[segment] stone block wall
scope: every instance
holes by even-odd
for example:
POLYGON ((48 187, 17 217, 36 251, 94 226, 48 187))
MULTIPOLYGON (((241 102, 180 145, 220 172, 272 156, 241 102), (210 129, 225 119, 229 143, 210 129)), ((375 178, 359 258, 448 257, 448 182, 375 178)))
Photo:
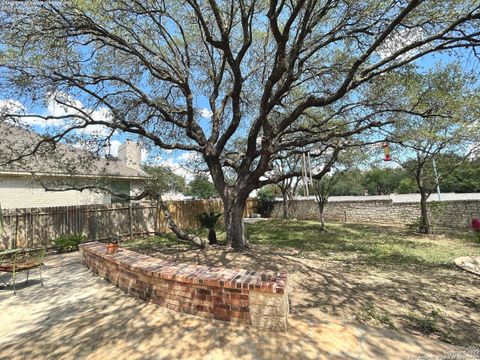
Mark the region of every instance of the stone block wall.
POLYGON ((253 325, 270 330, 287 330, 288 312, 287 273, 261 272, 194 265, 189 265, 158 259, 121 248, 119 252, 113 255, 107 255, 105 245, 96 241, 80 245, 80 251, 83 264, 99 275, 133 296, 179 312, 223 321, 253 325))
MULTIPOLYGON (((341 222, 364 223, 385 224, 399 226, 408 226, 417 223, 420 218, 420 204, 416 202, 393 202, 391 198, 383 200, 369 200, 341 201, 329 202, 325 210, 325 221, 341 222)), ((480 200, 451 200, 449 201, 433 201, 428 203, 429 217, 433 231, 468 230, 472 217, 480 217, 480 200)), ((302 220, 319 220, 319 212, 317 203, 313 200, 294 200, 290 208, 292 217, 302 220)), ((283 216, 282 203, 276 202, 271 217, 281 218, 283 216)))

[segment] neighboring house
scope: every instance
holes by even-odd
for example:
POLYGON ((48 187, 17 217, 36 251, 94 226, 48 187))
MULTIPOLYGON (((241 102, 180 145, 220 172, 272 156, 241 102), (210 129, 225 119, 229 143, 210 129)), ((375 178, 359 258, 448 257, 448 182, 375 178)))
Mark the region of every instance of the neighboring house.
POLYGON ((2 208, 16 208, 79 205, 90 204, 106 204, 125 201, 123 198, 114 196, 109 191, 101 191, 92 187, 100 186, 115 193, 134 195, 141 191, 147 175, 140 167, 141 155, 141 147, 130 140, 119 147, 118 158, 105 159, 94 155, 89 152, 59 143, 54 146, 49 143, 43 143, 32 156, 32 151, 42 138, 36 133, 5 123, 0 123, 0 164, 4 164, 10 159, 21 159, 12 163, 0 166, 0 204, 2 208), (48 191, 44 188, 51 190, 57 190, 61 187, 70 189, 85 188, 84 190, 48 191))

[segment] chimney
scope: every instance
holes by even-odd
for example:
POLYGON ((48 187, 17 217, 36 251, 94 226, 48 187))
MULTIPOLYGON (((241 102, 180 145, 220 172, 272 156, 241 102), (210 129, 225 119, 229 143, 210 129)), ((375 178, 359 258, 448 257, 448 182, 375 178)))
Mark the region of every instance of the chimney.
POLYGON ((141 148, 138 143, 136 143, 130 140, 128 140, 118 148, 118 159, 123 162, 126 166, 137 169, 140 169, 141 159, 141 148))

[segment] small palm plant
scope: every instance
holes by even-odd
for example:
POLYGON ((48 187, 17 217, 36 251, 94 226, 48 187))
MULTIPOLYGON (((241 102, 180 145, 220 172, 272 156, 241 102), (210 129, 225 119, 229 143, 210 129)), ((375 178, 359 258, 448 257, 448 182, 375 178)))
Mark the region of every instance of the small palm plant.
POLYGON ((198 219, 202 227, 209 229, 208 239, 210 245, 217 244, 219 243, 217 241, 215 227, 219 219, 222 215, 222 213, 213 211, 208 211, 210 212, 204 212, 198 215, 198 219))

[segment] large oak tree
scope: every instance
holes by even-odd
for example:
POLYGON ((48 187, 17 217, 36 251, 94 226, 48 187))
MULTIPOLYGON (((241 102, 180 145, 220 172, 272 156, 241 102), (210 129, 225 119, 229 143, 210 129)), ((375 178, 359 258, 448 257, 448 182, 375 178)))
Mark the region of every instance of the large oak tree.
POLYGON ((321 146, 319 153, 328 154, 334 149, 345 147, 350 138, 390 122, 387 105, 382 108, 381 98, 370 99, 367 88, 387 73, 400 70, 405 65, 432 53, 442 51, 476 54, 475 50, 480 44, 480 10, 478 2, 469 0, 411 0, 303 0, 157 1, 137 0, 65 1, 14 3, 0 10, 0 69, 2 95, 12 99, 22 99, 34 105, 30 113, 6 112, 2 118, 11 121, 28 120, 44 100, 53 98, 69 110, 64 114, 35 114, 37 119, 62 125, 49 131, 43 141, 51 143, 64 142, 80 133, 91 143, 104 148, 115 133, 122 132, 136 135, 153 148, 194 152, 202 158, 224 203, 224 214, 228 243, 235 247, 246 246, 242 217, 246 199, 252 190, 300 174, 294 171, 271 177, 264 177, 278 158, 321 146), (110 133, 91 136, 81 131, 92 126, 102 126, 110 129, 110 133), (212 115, 208 118, 203 117, 198 105, 199 101, 208 102, 212 115))

